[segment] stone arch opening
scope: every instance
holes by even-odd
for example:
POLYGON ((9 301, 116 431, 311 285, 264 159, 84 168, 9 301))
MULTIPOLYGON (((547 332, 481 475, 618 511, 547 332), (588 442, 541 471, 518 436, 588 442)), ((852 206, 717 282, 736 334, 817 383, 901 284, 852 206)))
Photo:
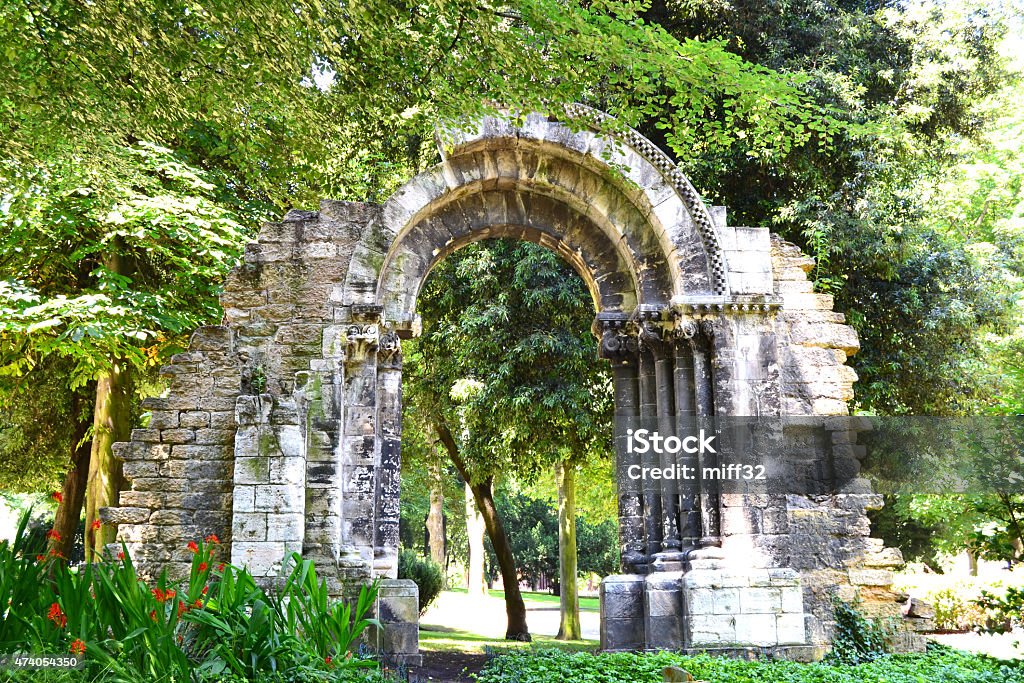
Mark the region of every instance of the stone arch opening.
MULTIPOLYGON (((505 118, 488 118, 464 128, 442 131, 442 163, 414 178, 382 205, 324 201, 318 211, 290 211, 281 222, 266 224, 224 286, 225 325, 197 330, 187 353, 176 355, 165 370, 169 394, 145 401, 151 423, 116 448, 131 488, 121 493, 120 506, 103 511, 144 571, 182 576, 192 559, 183 541, 215 532, 232 560, 270 583, 291 551, 313 560, 337 594, 343 582, 395 576, 398 539, 402 359, 400 338, 416 333, 416 295, 437 259, 475 239, 503 236, 543 243, 574 265, 588 284, 597 312, 594 324, 601 358, 612 365, 617 413, 672 429, 693 416, 845 415, 856 375, 843 363, 859 344, 828 296, 815 293, 806 275, 814 263, 764 229, 728 226, 723 208, 705 206, 679 169, 647 140, 622 126, 601 133, 602 113, 571 106, 572 126, 541 115, 527 115, 518 125, 505 118)), ((615 448, 620 553, 624 572, 602 583, 602 645, 607 649, 797 648, 828 641, 829 585, 879 579, 862 568, 889 561, 870 538, 863 511, 879 502, 865 489, 789 508, 784 496, 737 497, 690 489, 680 482, 637 482, 626 475, 627 467, 648 462, 626 448, 626 437, 617 426, 615 448)), ((385 578, 380 601, 387 653, 416 653, 415 593, 408 583, 385 578)), ((853 450, 852 441, 833 441, 832 450, 853 450)))

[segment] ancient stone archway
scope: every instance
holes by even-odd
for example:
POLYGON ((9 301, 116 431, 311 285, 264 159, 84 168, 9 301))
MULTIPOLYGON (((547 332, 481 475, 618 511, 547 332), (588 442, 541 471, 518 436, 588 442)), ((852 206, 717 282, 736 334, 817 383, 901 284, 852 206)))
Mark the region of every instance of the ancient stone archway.
MULTIPOLYGON (((845 415, 855 375, 843 362, 857 347, 856 336, 831 309, 831 297, 814 293, 805 275, 812 262, 762 229, 727 226, 724 209, 706 206, 674 164, 648 141, 629 129, 613 136, 597 131, 603 114, 578 106, 572 126, 535 114, 518 127, 503 119, 486 119, 470 131, 448 130, 440 164, 408 182, 382 205, 325 201, 317 212, 291 211, 282 222, 266 225, 225 284, 225 325, 196 331, 189 350, 164 369, 171 385, 167 398, 149 399, 150 423, 117 448, 132 486, 105 515, 144 567, 187 572, 187 539, 216 532, 230 550, 230 559, 264 578, 275 575, 288 551, 314 559, 332 583, 381 576, 386 651, 397 654, 416 653, 415 587, 396 580, 401 439, 401 338, 417 334, 416 297, 429 270, 448 253, 474 240, 509 236, 549 246, 579 271, 593 296, 602 359, 613 364, 617 413, 662 422, 696 416, 845 415)), ((864 511, 878 499, 862 492, 792 506, 784 496, 740 497, 695 490, 680 482, 636 482, 624 472, 639 461, 618 433, 615 441, 623 575, 607 578, 602 587, 602 646, 611 649, 771 647, 804 656, 827 639, 828 587, 885 584, 885 572, 865 569, 895 562, 869 538, 864 511)))

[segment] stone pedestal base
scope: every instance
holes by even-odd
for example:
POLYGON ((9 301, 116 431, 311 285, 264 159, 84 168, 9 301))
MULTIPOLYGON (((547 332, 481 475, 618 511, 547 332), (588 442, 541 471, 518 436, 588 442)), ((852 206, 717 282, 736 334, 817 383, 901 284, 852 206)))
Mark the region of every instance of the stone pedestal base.
POLYGON ((384 579, 380 581, 376 613, 381 627, 376 633, 377 648, 382 660, 392 664, 403 664, 407 666, 419 666, 422 662, 422 656, 419 652, 418 629, 419 608, 418 603, 418 586, 410 579, 384 579))
POLYGON ((777 652, 782 656, 791 651, 799 660, 808 656, 804 647, 807 643, 801 584, 798 573, 790 569, 756 569, 734 570, 714 568, 692 568, 685 572, 657 572, 647 575, 619 575, 606 577, 601 586, 601 648, 606 651, 667 650, 681 651, 767 649, 777 652))

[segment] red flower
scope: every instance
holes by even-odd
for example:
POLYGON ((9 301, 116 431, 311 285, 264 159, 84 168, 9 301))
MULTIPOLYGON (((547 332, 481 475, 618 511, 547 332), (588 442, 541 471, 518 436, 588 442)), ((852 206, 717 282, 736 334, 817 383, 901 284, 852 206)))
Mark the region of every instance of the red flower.
POLYGON ((70 647, 70 652, 74 654, 79 655, 84 654, 86 647, 85 642, 80 639, 75 639, 70 647))
POLYGON ((102 521, 98 519, 92 523, 92 528, 94 531, 98 531, 100 529, 102 525, 102 521))
POLYGON ((326 665, 331 666, 332 661, 332 657, 328 655, 328 656, 325 657, 325 661, 324 659, 326 665))
POLYGON ((62 493, 58 491, 54 491, 51 495, 51 498, 58 503, 62 503, 63 501, 63 497, 62 493))
POLYGON ((193 605, 194 608, 201 608, 202 604, 201 600, 197 598, 194 602, 193 605))
POLYGON ((149 614, 150 617, 154 622, 157 621, 157 617, 156 610, 152 610, 149 614))
POLYGON ((162 589, 158 588, 155 588, 151 591, 157 602, 162 604, 166 601, 168 597, 166 592, 162 589))
POLYGON ((178 603, 178 617, 180 618, 188 612, 189 608, 183 603, 178 603))
POLYGON ((224 563, 220 563, 217 568, 218 573, 219 572, 223 572, 225 567, 225 565, 224 563))
POLYGON ((125 558, 125 554, 123 551, 119 551, 117 557, 118 561, 123 561, 125 558))
POLYGON ((176 593, 177 592, 173 589, 167 589, 166 593, 165 593, 167 601, 168 600, 172 599, 175 597, 176 593))
POLYGON ((49 552, 50 557, 55 557, 61 559, 66 559, 60 552, 55 549, 51 549, 49 552))
POLYGON ((66 616, 62 611, 58 603, 54 602, 51 606, 48 613, 48 618, 56 625, 60 628, 65 628, 67 620, 66 616))
POLYGON ((58 542, 62 540, 60 535, 57 530, 51 528, 47 533, 46 537, 51 540, 58 541, 58 542))
POLYGON ((207 571, 208 565, 206 562, 200 562, 198 566, 198 570, 201 572, 207 571))
POLYGON ((203 596, 207 595, 209 586, 204 586, 201 592, 201 593, 203 596))
POLYGON ((205 539, 206 542, 209 543, 219 544, 220 543, 219 539, 216 534, 209 534, 205 539))
POLYGON ((38 554, 36 557, 37 562, 42 562, 46 559, 44 555, 42 554, 38 554))
POLYGON ((199 551, 198 545, 193 541, 190 541, 187 546, 187 549, 193 553, 198 553, 199 551))

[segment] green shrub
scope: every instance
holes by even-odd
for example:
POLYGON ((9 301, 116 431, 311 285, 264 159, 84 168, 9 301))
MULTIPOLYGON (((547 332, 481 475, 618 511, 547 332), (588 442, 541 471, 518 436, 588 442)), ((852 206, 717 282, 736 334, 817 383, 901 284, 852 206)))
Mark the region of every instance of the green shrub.
POLYGON ((1016 587, 1009 587, 1004 594, 1000 595, 987 591, 982 591, 981 597, 974 602, 984 613, 986 617, 984 623, 979 624, 978 630, 987 633, 1002 633, 1009 632, 1013 627, 1024 624, 1024 588, 1016 587))
POLYGON ((276 591, 264 591, 247 571, 212 559, 218 543, 216 537, 187 545, 193 556, 190 574, 182 583, 171 583, 163 573, 153 587, 140 579, 126 550, 118 558, 71 568, 64 561, 46 554, 45 539, 33 539, 26 531, 25 514, 12 543, 0 542, 0 627, 0 655, 21 652, 44 655, 78 652, 84 655, 86 667, 67 678, 60 671, 42 678, 38 671, 12 674, 14 680, 159 681, 278 681, 369 680, 376 662, 357 655, 358 639, 373 620, 366 618, 376 599, 376 585, 362 586, 353 604, 329 599, 325 582, 317 579, 313 564, 294 553, 286 564, 290 571, 276 591))
POLYGON ((398 579, 411 579, 417 584, 419 592, 419 608, 421 616, 427 608, 440 594, 444 587, 444 577, 441 567, 429 558, 425 557, 410 549, 402 549, 399 554, 398 563, 398 579))
POLYGON ((945 587, 926 594, 924 599, 935 609, 935 625, 938 630, 969 630, 985 623, 985 612, 977 603, 977 591, 970 586, 965 584, 945 587))
POLYGON ((830 664, 853 665, 872 661, 890 653, 894 631, 892 624, 880 619, 869 619, 862 614, 856 604, 849 603, 837 598, 833 598, 835 626, 832 638, 832 648, 824 660, 830 664))
POLYGON ((765 660, 749 661, 704 655, 685 656, 666 652, 641 654, 627 653, 570 653, 558 650, 515 650, 493 658, 477 678, 477 683, 653 683, 661 681, 663 668, 670 665, 681 667, 698 679, 718 683, 915 683, 946 681, 958 683, 1024 683, 1024 661, 1004 662, 981 656, 971 655, 940 646, 929 646, 928 653, 912 655, 892 655, 856 665, 799 664, 794 662, 765 660))

